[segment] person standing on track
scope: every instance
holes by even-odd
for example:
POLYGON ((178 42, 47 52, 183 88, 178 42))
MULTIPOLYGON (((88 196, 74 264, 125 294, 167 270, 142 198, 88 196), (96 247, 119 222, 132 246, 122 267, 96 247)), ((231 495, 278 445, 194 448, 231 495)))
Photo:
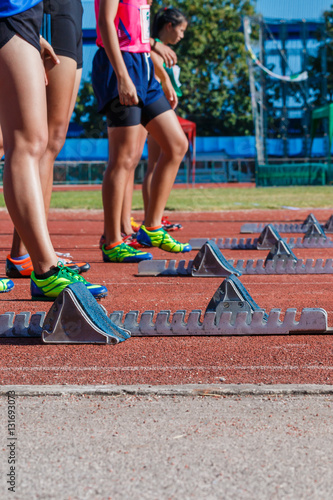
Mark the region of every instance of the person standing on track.
POLYGON ((44 6, 40 0, 26 0, 22 3, 15 0, 3 0, 0 4, 0 120, 3 135, 5 158, 3 181, 5 202, 12 221, 27 249, 31 258, 34 270, 31 274, 31 297, 36 300, 54 300, 66 286, 79 281, 86 285, 95 297, 104 297, 108 290, 103 286, 90 284, 78 274, 59 263, 50 239, 46 220, 43 193, 39 170, 40 162, 45 152, 48 141, 48 131, 45 84, 45 73, 40 55, 40 32, 44 6))
MULTIPOLYGON (((183 39, 188 24, 185 15, 179 10, 173 7, 159 9, 153 20, 152 33, 155 43, 160 42, 166 45, 174 45, 183 39)), ((167 97, 170 96, 173 100, 173 109, 177 108, 178 99, 182 94, 179 81, 179 66, 175 64, 170 68, 166 67, 161 57, 156 53, 153 60, 157 79, 161 84, 163 90, 167 97), (175 96, 170 92, 170 84, 174 90, 175 96)), ((152 185, 152 180, 155 168, 161 153, 161 147, 151 134, 148 134, 148 161, 147 170, 143 182, 142 191, 145 213, 148 209, 152 185)))
POLYGON ((187 252, 191 250, 190 245, 180 243, 171 237, 163 228, 161 224, 162 215, 180 164, 187 150, 187 140, 171 107, 154 75, 154 68, 150 58, 149 7, 146 0, 95 0, 95 5, 97 24, 97 44, 99 48, 93 60, 92 82, 97 99, 99 111, 107 116, 109 145, 109 161, 104 177, 102 190, 104 213, 105 243, 102 247, 103 261, 108 262, 135 262, 151 259, 153 255, 133 248, 124 243, 121 234, 121 215, 127 185, 142 153, 145 137, 143 126, 152 135, 161 148, 161 154, 156 166, 152 183, 152 190, 145 219, 145 225, 141 225, 137 235, 138 242, 147 247, 155 246, 170 252, 187 252))
MULTIPOLYGON (((46 217, 48 216, 52 192, 54 163, 65 141, 70 119, 73 111, 81 79, 83 59, 82 48, 82 19, 83 11, 81 0, 43 0, 43 34, 48 37, 54 51, 52 58, 51 47, 43 38, 43 44, 50 50, 42 50, 42 56, 47 77, 46 95, 47 101, 48 139, 47 147, 41 159, 39 167, 46 217)), ((11 251, 6 260, 6 275, 11 278, 29 278, 33 269, 32 261, 17 231, 14 231, 11 251)), ((73 262, 65 258, 59 258, 64 264, 82 272, 89 270, 90 264, 83 262, 73 262)))

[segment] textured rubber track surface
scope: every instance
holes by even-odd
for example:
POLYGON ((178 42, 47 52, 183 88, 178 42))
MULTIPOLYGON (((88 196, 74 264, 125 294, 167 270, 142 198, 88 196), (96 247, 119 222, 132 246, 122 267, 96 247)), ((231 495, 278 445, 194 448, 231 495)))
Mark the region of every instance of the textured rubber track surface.
MULTIPOLYGON (((153 384, 212 383, 300 383, 333 384, 333 336, 299 335, 282 337, 271 337, 183 338, 133 338, 116 347, 91 345, 73 346, 51 346, 32 339, 0 339, 0 384, 153 384)), ((98 244, 103 227, 102 211, 57 211, 51 210, 49 226, 56 252, 70 252, 74 260, 85 260, 91 264, 91 269, 85 276, 89 281, 107 285, 110 295, 101 302, 109 313, 115 310, 131 311, 159 310, 196 309, 204 310, 221 281, 220 278, 173 278, 136 277, 137 264, 103 264, 98 244)), ((303 307, 323 307, 328 313, 328 324, 333 327, 333 276, 327 275, 284 276, 242 276, 241 280, 257 303, 268 311, 273 308, 295 307, 300 312, 303 307)), ((184 229, 176 236, 183 243, 194 237, 240 237, 240 227, 245 222, 301 222, 312 211, 320 222, 326 221, 333 211, 309 209, 296 211, 286 210, 263 211, 257 210, 204 213, 168 213, 169 218, 182 224, 184 229)), ((48 311, 51 304, 30 302, 29 280, 14 280, 15 290, 0 296, 0 312, 48 311)), ((5 259, 10 249, 12 225, 4 209, 0 214, 1 225, 0 246, 0 276, 5 276, 5 259)), ((298 258, 333 258, 333 248, 325 249, 294 249, 298 258)), ((224 250, 225 258, 242 259, 262 259, 262 252, 249 250, 244 251, 224 250)), ((154 258, 169 259, 171 255, 154 247, 151 251, 154 258)), ((135 213, 135 220, 141 220, 142 213, 135 213)), ((191 251, 188 258, 194 258, 196 251, 191 251)), ((182 255, 171 258, 181 259, 182 255)))

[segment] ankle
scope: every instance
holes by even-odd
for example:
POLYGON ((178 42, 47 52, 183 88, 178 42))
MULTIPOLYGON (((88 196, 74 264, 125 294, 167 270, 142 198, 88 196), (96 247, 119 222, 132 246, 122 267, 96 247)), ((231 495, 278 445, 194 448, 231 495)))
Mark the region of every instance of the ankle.
POLYGON ((110 243, 109 245, 105 244, 105 248, 109 250, 116 247, 117 246, 123 243, 123 240, 122 239, 116 242, 110 243))
POLYGON ((157 226, 145 226, 148 231, 152 231, 157 230, 162 228, 162 225, 160 224, 157 226))

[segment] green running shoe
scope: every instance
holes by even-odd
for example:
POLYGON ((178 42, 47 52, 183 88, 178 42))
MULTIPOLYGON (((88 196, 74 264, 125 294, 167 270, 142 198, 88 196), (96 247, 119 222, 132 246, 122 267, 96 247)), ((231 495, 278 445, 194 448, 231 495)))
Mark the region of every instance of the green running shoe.
POLYGON ((142 225, 137 233, 137 241, 141 244, 148 247, 158 247, 166 251, 176 253, 183 253, 191 251, 192 247, 188 244, 182 244, 176 240, 166 232, 163 228, 155 229, 149 232, 144 225, 142 225))
POLYGON ((103 245, 102 246, 103 262, 128 263, 136 263, 145 260, 151 260, 153 255, 147 252, 143 252, 127 245, 126 243, 122 243, 110 249, 103 245))
POLYGON ((46 279, 40 279, 36 278, 35 273, 31 272, 31 278, 30 285, 32 300, 48 301, 52 301, 69 285, 78 282, 83 283, 96 299, 101 298, 106 296, 108 292, 106 287, 104 286, 92 284, 85 280, 78 272, 71 269, 59 262, 58 263, 58 272, 46 279))

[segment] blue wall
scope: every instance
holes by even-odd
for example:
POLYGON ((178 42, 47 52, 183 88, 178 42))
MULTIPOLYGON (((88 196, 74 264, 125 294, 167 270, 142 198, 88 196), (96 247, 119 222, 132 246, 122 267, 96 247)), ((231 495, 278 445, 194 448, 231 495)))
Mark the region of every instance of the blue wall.
MULTIPOLYGON (((213 153, 222 158, 251 158, 255 157, 255 141, 254 137, 197 137, 196 144, 198 159, 204 159, 205 154, 213 153)), ((73 139, 67 139, 57 159, 59 161, 106 161, 108 157, 108 139, 73 139)), ((283 144, 281 139, 268 139, 268 156, 283 156, 283 144)), ((302 139, 288 139, 289 157, 297 156, 302 154, 303 146, 302 139)), ((324 139, 320 138, 315 138, 312 149, 312 156, 326 156, 324 139)), ((142 158, 147 159, 147 146, 145 146, 142 158)))
MULTIPOLYGON (((203 155, 206 153, 215 153, 227 158, 252 157, 255 155, 255 144, 254 137, 197 137, 196 142, 196 147, 198 155, 203 155)), ((83 160, 90 161, 94 160, 99 161, 107 160, 108 156, 108 139, 78 139, 72 138, 67 140, 57 159, 60 161, 78 161, 83 160)), ((147 159, 147 146, 145 145, 142 158, 147 159)))

